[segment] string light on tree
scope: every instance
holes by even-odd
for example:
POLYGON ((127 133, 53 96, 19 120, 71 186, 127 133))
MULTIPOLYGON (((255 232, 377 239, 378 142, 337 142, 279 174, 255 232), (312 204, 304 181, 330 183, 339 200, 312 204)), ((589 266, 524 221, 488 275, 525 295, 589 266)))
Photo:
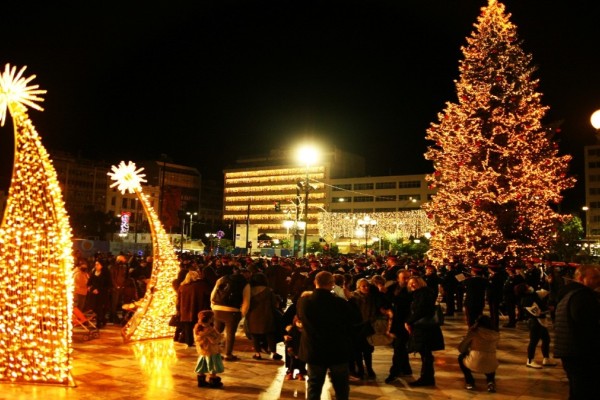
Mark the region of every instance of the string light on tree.
POLYGON ((489 0, 488 6, 483 7, 472 34, 462 49, 464 57, 459 66, 460 77, 456 82, 458 102, 447 102, 445 109, 427 131, 427 139, 433 142, 424 156, 434 162, 435 172, 426 178, 437 191, 431 202, 422 206, 433 220, 435 235, 431 238, 429 256, 436 260, 456 256, 478 259, 484 263, 494 258, 542 256, 552 244, 556 225, 568 218, 552 210, 562 199, 560 192, 573 186, 576 180, 566 175, 571 156, 558 156, 558 147, 553 138, 554 131, 543 127, 541 121, 549 107, 541 105, 541 93, 537 92, 538 80, 533 75, 532 57, 521 49, 515 26, 511 22, 503 4, 495 0, 489 0))
POLYGON ((19 383, 36 383, 74 385, 71 375, 73 265, 71 231, 55 169, 27 113, 27 107, 43 110, 37 103, 44 100, 37 95, 46 93, 35 85, 28 85, 36 76, 24 77, 25 66, 17 72, 17 68, 6 65, 4 72, 0 76, 0 124, 4 125, 7 114, 11 115, 14 127, 15 143, 14 164, 3 221, 0 227, 0 381, 19 383))
POLYGON ((131 193, 135 193, 147 215, 151 231, 153 247, 153 258, 152 275, 147 285, 147 289, 144 298, 137 303, 137 308, 134 314, 123 329, 122 334, 125 341, 134 341, 169 337, 173 335, 174 328, 168 325, 169 318, 175 313, 176 292, 172 290, 171 283, 177 276, 179 269, 179 264, 176 254, 162 225, 157 214, 153 208, 149 199, 142 191, 141 183, 145 182, 145 174, 141 174, 143 168, 137 169, 135 163, 121 161, 118 166, 113 166, 108 174, 113 182, 110 187, 117 187, 123 194, 127 191, 131 193))

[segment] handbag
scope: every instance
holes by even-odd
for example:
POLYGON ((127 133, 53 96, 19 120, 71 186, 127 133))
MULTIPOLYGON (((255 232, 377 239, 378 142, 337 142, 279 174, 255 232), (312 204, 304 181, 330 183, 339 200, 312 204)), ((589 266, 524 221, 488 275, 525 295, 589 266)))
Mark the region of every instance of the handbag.
POLYGON ((373 329, 374 333, 366 337, 368 342, 372 346, 385 346, 389 345, 393 342, 394 336, 389 332, 391 325, 391 318, 385 316, 379 316, 371 325, 373 329))
POLYGON ((444 319, 443 310, 440 304, 436 304, 434 312, 432 316, 428 317, 424 317, 414 322, 414 326, 439 326, 444 324, 444 319))
POLYGON ((168 323, 168 325, 172 327, 176 327, 179 326, 180 320, 180 319, 179 315, 175 314, 176 315, 172 315, 168 323))

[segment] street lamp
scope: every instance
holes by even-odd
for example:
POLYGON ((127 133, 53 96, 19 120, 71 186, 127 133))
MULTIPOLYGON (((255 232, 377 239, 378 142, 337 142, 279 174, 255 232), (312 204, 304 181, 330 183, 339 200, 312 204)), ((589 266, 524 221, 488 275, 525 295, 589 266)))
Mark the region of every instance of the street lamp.
POLYGON ((374 227, 377 223, 377 221, 373 219, 368 215, 367 215, 362 219, 358 219, 358 223, 360 227, 364 228, 365 236, 365 255, 367 255, 368 243, 368 237, 369 227, 374 227))
POLYGON ((592 114, 590 120, 591 121, 591 125, 598 131, 600 131, 600 110, 597 110, 593 113, 592 114))
POLYGON ((198 213, 196 212, 185 212, 187 213, 185 214, 190 216, 190 225, 189 232, 190 240, 192 240, 192 232, 193 220, 193 216, 198 215, 198 213))
POLYGON ((209 238, 210 249, 209 254, 212 254, 213 248, 213 241, 214 239, 217 235, 214 233, 205 233, 205 237, 206 236, 208 240, 209 238))
POLYGON ((589 208, 588 206, 584 206, 583 205, 582 210, 585 214, 585 238, 587 239, 589 236, 589 231, 588 229, 589 225, 589 221, 588 214, 589 208))
POLYGON ((297 155, 299 161, 305 165, 306 169, 306 178, 304 184, 305 193, 305 197, 303 219, 305 226, 303 240, 303 253, 306 254, 307 252, 307 242, 308 220, 308 205, 310 185, 309 178, 309 167, 317 161, 318 155, 317 149, 312 146, 306 145, 299 148, 297 155))

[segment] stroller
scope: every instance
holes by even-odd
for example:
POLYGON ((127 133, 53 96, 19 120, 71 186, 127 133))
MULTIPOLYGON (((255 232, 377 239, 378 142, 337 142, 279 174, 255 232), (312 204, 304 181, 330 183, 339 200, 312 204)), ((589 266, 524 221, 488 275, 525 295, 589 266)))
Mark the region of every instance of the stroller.
POLYGON ((90 339, 99 337, 99 330, 96 325, 94 321, 96 316, 93 314, 88 315, 82 312, 78 307, 74 306, 73 309, 73 331, 80 328, 83 334, 83 339, 86 341, 90 340, 90 339))

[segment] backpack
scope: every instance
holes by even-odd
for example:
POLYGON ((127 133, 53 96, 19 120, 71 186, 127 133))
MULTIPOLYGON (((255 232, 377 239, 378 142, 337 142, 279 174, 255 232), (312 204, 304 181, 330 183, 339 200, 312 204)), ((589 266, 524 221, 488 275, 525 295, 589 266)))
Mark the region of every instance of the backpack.
POLYGON ((213 304, 238 308, 242 305, 243 299, 243 290, 246 283, 245 278, 237 275, 224 275, 217 284, 216 290, 212 300, 213 304))

